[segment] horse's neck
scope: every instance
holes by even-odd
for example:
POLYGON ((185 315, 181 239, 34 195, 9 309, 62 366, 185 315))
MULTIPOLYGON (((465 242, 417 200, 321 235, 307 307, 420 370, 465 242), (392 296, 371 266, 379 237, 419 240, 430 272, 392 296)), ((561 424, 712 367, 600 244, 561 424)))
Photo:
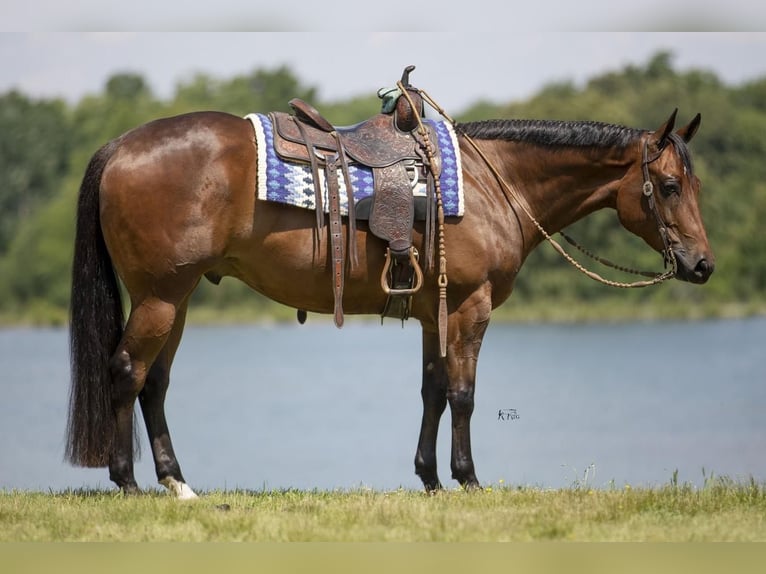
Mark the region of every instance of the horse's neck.
POLYGON ((544 147, 509 141, 491 143, 504 148, 501 153, 494 156, 506 158, 500 170, 505 180, 522 196, 534 217, 550 233, 554 233, 595 211, 607 207, 615 207, 617 189, 621 180, 635 160, 635 151, 627 149, 605 148, 601 149, 561 148, 544 147))

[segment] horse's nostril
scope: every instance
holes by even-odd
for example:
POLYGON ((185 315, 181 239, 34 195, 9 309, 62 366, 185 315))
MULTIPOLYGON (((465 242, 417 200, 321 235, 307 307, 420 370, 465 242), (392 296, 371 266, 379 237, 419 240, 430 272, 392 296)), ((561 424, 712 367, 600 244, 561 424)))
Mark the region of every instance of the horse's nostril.
POLYGON ((701 277, 706 278, 708 277, 713 273, 714 265, 706 259, 702 258, 697 264, 695 268, 695 273, 701 277))

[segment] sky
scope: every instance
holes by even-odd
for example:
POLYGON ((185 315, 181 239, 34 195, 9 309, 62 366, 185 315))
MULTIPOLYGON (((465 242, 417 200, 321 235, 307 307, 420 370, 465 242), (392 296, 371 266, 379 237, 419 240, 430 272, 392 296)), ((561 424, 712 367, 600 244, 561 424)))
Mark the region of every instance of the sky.
POLYGON ((764 30, 765 5, 754 0, 642 0, 638 2, 620 2, 616 0, 538 0, 530 1, 496 0, 388 0, 381 2, 358 0, 220 0, 209 2, 182 0, 133 0, 129 2, 108 0, 0 0, 2 7, 1 29, 12 31, 36 30, 45 31, 124 31, 128 30, 167 31, 235 30, 280 31, 323 31, 343 35, 352 31, 453 31, 474 30, 485 34, 491 31, 509 36, 528 31, 559 31, 720 30, 764 30))
POLYGON ((367 95, 396 82, 406 64, 418 66, 411 76, 413 84, 425 90, 449 112, 456 113, 479 100, 505 102, 527 98, 551 82, 572 81, 579 85, 594 75, 632 65, 643 65, 660 50, 671 51, 676 70, 701 69, 713 72, 724 82, 734 85, 766 76, 766 33, 722 32, 681 33, 671 32, 528 32, 509 34, 454 32, 362 32, 334 34, 323 32, 242 33, 62 32, 35 31, 0 34, 0 94, 15 88, 32 97, 62 97, 73 103, 88 93, 100 93, 110 75, 121 72, 140 72, 158 97, 171 98, 178 83, 190 80, 197 73, 205 73, 224 80, 257 69, 287 65, 305 85, 317 87, 322 101, 340 100, 359 95, 367 95))

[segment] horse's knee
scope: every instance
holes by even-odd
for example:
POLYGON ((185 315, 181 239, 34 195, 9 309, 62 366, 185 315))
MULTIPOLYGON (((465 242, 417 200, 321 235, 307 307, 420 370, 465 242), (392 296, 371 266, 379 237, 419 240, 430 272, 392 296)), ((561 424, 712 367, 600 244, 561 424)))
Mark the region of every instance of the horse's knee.
POLYGON ((455 389, 448 390, 447 396, 453 415, 458 414, 470 416, 472 414, 474 407, 474 390, 473 386, 465 386, 455 389))

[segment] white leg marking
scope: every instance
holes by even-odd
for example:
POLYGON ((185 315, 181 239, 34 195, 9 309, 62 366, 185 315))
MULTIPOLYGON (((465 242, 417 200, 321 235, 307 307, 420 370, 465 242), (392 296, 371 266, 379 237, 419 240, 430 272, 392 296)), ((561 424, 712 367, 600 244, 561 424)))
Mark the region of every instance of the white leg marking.
POLYGON ((174 495, 180 500, 190 500, 198 498, 197 494, 185 483, 176 480, 171 477, 167 477, 159 482, 164 486, 174 495))

